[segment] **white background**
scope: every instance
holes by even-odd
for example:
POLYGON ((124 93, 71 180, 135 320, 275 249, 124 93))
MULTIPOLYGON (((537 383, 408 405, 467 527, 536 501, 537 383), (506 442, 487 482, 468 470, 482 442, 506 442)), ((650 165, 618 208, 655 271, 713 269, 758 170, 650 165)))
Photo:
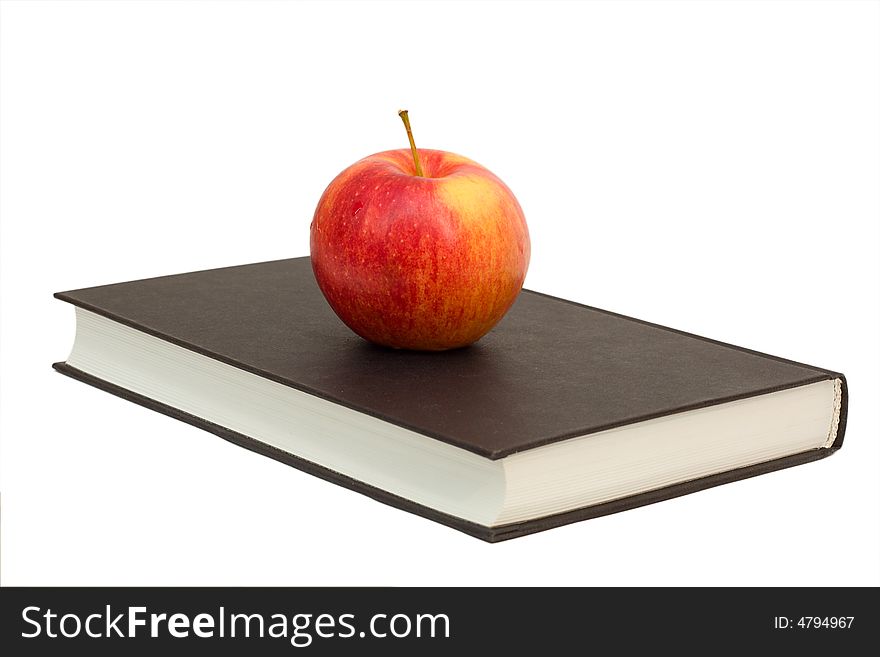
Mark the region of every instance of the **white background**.
POLYGON ((863 585, 880 583, 880 232, 880 5, 874 2, 456 3, 2 2, 2 309, 0 313, 2 458, 2 582, 7 585, 124 584, 296 585, 301 584, 863 585), (468 155, 494 171, 515 191, 528 218, 533 249, 527 287, 848 374, 852 409, 844 449, 828 460, 493 546, 352 493, 52 372, 50 363, 65 359, 73 339, 74 310, 51 297, 55 291, 199 269, 307 255, 310 216, 324 187, 343 167, 372 152, 407 146, 396 109, 409 108, 418 144, 468 155))

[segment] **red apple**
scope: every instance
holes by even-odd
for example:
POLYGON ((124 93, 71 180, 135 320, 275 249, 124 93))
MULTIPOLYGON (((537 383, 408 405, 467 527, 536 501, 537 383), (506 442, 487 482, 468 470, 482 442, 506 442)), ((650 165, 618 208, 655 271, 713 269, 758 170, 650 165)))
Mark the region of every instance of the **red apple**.
POLYGON ((464 157, 448 152, 415 148, 405 112, 400 112, 410 136, 411 150, 386 151, 364 158, 341 172, 327 187, 317 206, 311 226, 311 260, 317 283, 333 310, 355 333, 372 342, 396 348, 420 350, 443 350, 469 345, 483 336, 500 320, 514 302, 522 286, 530 258, 530 242, 524 215, 511 190, 489 170, 464 157))

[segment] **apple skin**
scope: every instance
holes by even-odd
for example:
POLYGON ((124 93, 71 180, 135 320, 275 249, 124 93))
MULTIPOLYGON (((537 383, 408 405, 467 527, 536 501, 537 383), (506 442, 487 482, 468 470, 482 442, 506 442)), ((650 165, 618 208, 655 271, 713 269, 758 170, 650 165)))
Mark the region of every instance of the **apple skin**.
POLYGON ((388 347, 417 350, 447 350, 471 344, 487 333, 511 307, 522 287, 530 257, 530 240, 523 212, 512 192, 499 178, 477 163, 454 153, 427 149, 418 149, 423 176, 416 176, 411 150, 401 149, 370 155, 342 171, 327 187, 317 205, 310 230, 311 261, 317 283, 333 310, 346 325, 366 340, 388 347))

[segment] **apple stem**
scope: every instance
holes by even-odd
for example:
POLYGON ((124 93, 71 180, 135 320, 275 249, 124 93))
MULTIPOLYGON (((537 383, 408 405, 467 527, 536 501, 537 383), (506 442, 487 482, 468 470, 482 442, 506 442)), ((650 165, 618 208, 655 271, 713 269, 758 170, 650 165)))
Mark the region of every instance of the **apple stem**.
POLYGON ((408 115, 408 110, 399 110, 398 114, 401 118, 405 126, 412 153, 415 167, 416 176, 423 177, 423 172, 420 163, 417 149, 414 140, 408 115))

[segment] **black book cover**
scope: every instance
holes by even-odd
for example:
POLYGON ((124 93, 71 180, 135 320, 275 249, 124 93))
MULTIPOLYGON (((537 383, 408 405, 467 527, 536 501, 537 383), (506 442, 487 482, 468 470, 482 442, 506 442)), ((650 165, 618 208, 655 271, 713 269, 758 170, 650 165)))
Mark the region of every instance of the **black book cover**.
POLYGON ((416 504, 96 378, 63 363, 54 364, 57 370, 113 393, 195 425, 248 448, 399 507, 433 519, 489 541, 501 540, 645 504, 828 456, 842 445, 847 415, 847 384, 841 374, 745 349, 524 289, 506 317, 478 343, 459 350, 436 353, 398 351, 372 345, 355 336, 338 320, 318 290, 308 257, 196 272, 57 293, 55 297, 212 358, 494 460, 557 441, 658 417, 839 377, 843 383, 839 424, 835 445, 553 516, 494 528, 476 525, 416 504))

